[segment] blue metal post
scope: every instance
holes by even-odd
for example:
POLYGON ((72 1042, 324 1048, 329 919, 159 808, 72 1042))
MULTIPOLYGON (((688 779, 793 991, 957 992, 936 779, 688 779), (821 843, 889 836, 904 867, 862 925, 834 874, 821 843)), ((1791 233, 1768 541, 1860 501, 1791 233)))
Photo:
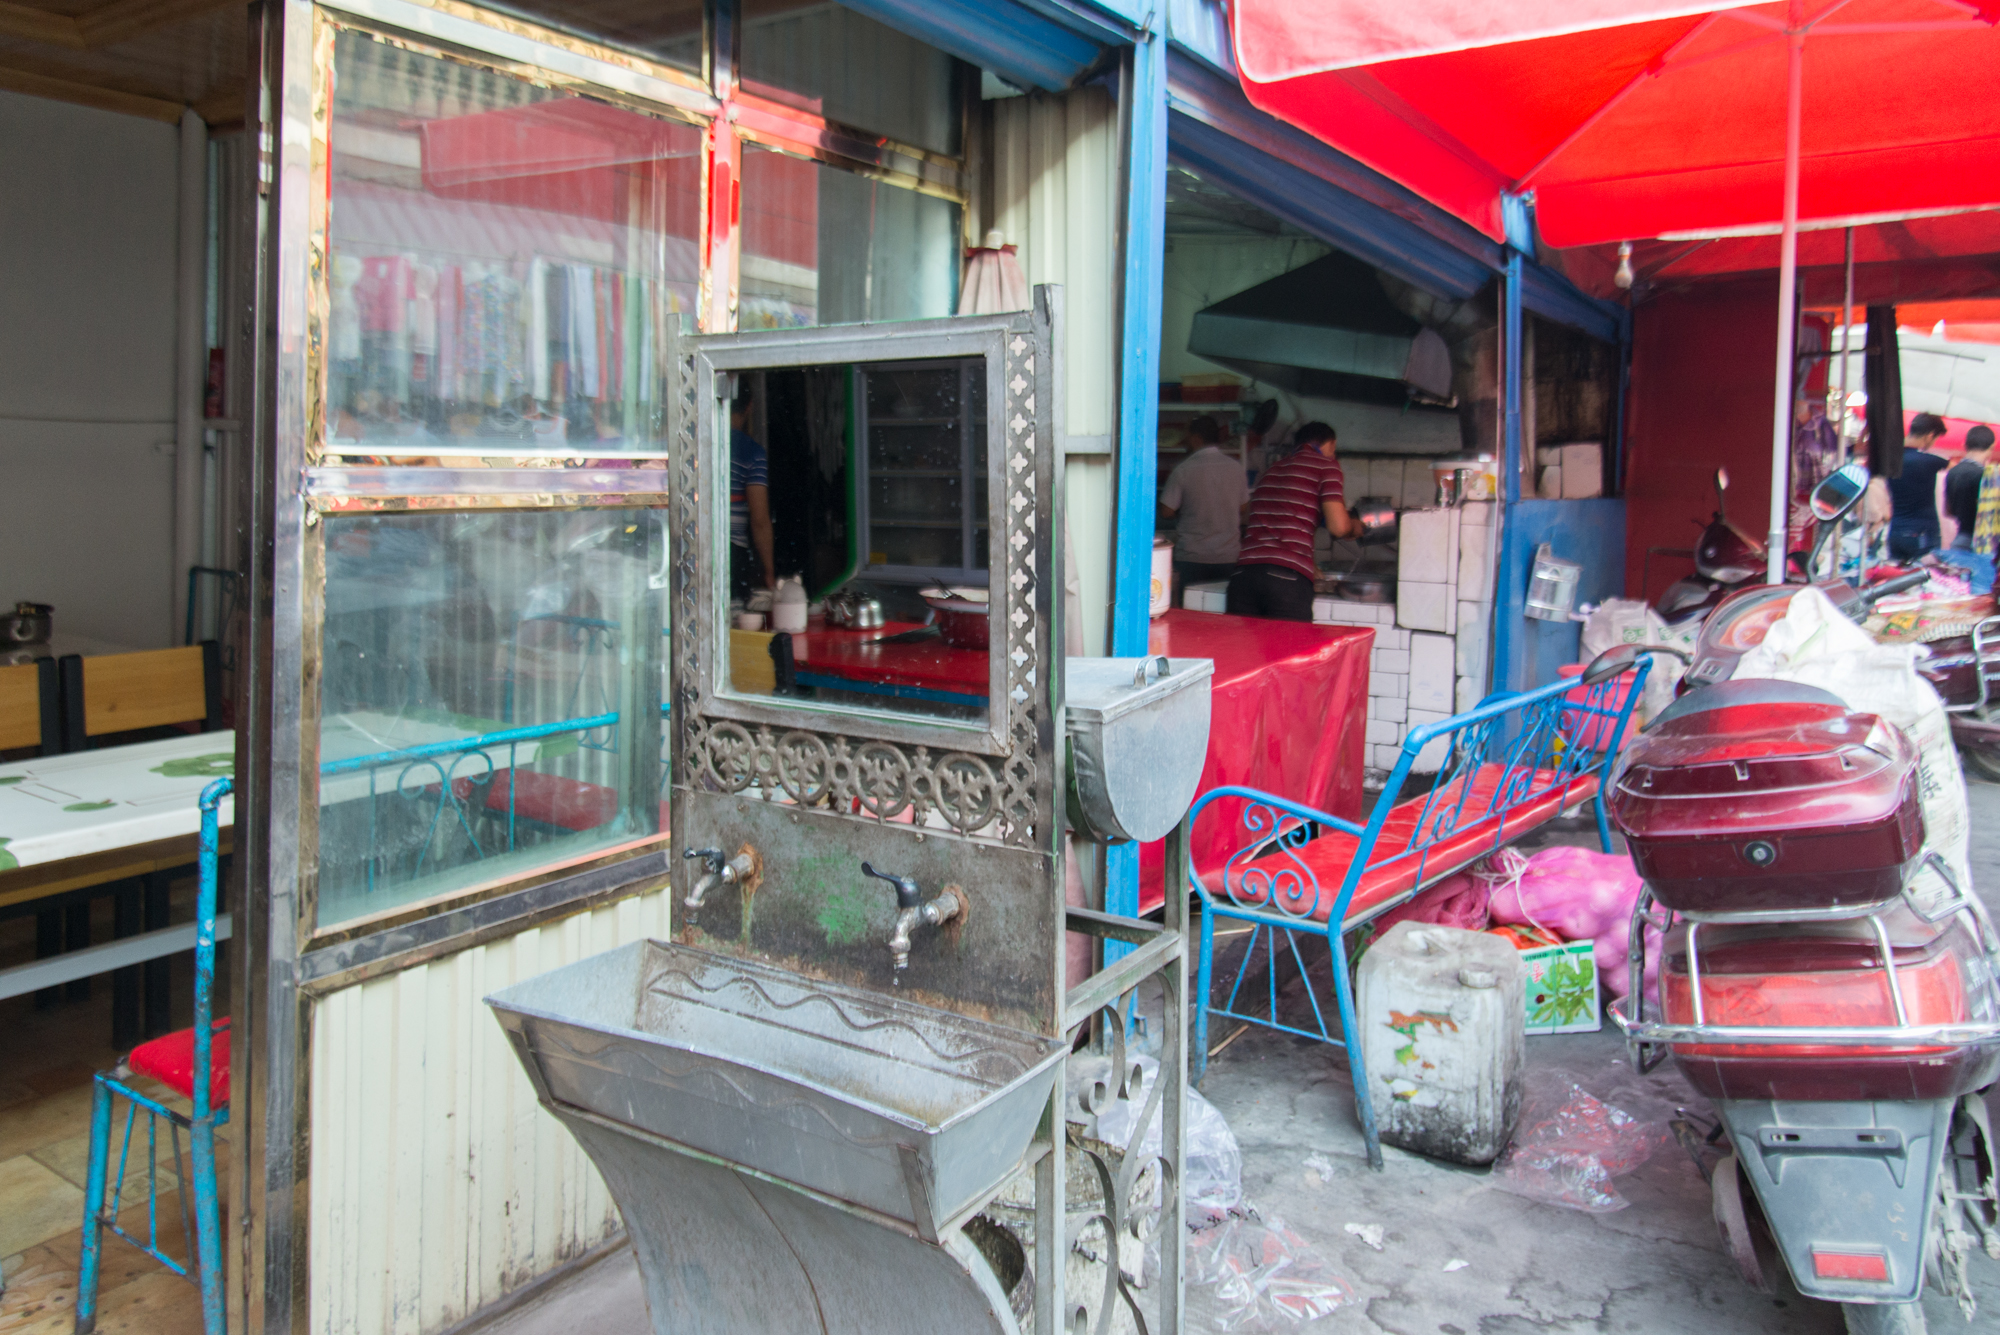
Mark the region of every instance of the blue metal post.
POLYGON ((87 1181, 80 1268, 75 1309, 75 1331, 80 1335, 89 1335, 95 1329, 99 1276, 101 1264, 105 1184, 110 1130, 111 1092, 101 1078, 94 1081, 90 1116, 89 1173, 87 1181))
POLYGON ((1524 323, 1522 301, 1523 257, 1519 249, 1508 247, 1503 284, 1503 445, 1501 469, 1501 545, 1494 619, 1490 690, 1520 689, 1525 683, 1515 681, 1530 556, 1515 518, 1520 500, 1523 452, 1522 425, 1522 392, 1524 323))
POLYGON ((218 1335, 224 1330, 223 1261, 219 1230, 220 1208, 211 1089, 212 1004, 217 902, 218 804, 233 789, 231 778, 219 778, 204 789, 200 799, 199 867, 197 921, 191 1145, 196 1199, 197 1252, 205 1331, 218 1335))
MULTIPOLYGON (((1165 176, 1167 159, 1166 42, 1164 31, 1142 31, 1131 52, 1122 90, 1128 135, 1122 259, 1121 368, 1114 530, 1112 656, 1139 656, 1147 653, 1152 547, 1157 500, 1157 398, 1164 259, 1165 176)), ((1138 849, 1130 843, 1111 846, 1107 854, 1106 911, 1135 916, 1138 909, 1138 849)), ((1105 942, 1106 963, 1130 952, 1129 944, 1105 942)))

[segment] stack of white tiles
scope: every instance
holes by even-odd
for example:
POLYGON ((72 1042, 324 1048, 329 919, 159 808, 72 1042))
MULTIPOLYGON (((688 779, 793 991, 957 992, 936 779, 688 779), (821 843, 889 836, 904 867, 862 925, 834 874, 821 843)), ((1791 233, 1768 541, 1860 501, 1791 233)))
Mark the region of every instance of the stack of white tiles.
MULTIPOLYGON (((1373 605, 1316 598, 1314 619, 1337 624, 1369 625, 1375 629, 1366 732, 1368 768, 1385 772, 1393 768, 1409 730, 1473 707, 1484 694, 1495 554, 1491 502, 1472 502, 1457 508, 1406 511, 1400 520, 1397 605, 1373 605)), ((1412 767, 1418 772, 1436 772, 1448 748, 1441 742, 1426 747, 1412 767)), ((1429 484, 1428 460, 1424 460, 1423 482, 1429 484)))

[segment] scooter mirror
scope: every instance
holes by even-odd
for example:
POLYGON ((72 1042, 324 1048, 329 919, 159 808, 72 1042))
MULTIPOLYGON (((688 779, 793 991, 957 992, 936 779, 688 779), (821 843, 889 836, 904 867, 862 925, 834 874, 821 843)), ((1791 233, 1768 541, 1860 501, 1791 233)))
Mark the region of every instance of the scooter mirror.
POLYGON ((1644 645, 1622 644, 1605 650, 1592 659, 1581 675, 1581 684, 1585 686, 1596 686, 1617 676, 1634 666, 1641 653, 1645 651, 1644 645))
POLYGON ((1831 523, 1845 516, 1864 496, 1869 482, 1869 473, 1864 463, 1852 462, 1841 467, 1822 481, 1811 493, 1809 504, 1814 517, 1821 524, 1831 523))

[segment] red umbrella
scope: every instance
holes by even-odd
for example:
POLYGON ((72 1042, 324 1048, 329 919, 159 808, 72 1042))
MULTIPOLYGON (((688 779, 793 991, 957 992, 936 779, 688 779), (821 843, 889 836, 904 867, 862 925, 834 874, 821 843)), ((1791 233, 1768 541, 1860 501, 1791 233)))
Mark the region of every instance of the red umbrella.
MULTIPOLYGON (((1502 197, 1533 191, 1540 234, 1556 247, 1768 233, 1777 236, 1781 291, 1772 461, 1780 479, 1789 453, 1794 278, 1799 224, 1825 229, 2000 207, 2000 99, 1989 85, 2000 66, 2000 0, 1799 0, 1743 7, 1647 0, 1234 0, 1232 18, 1238 67, 1250 101, 1398 180, 1498 239, 1504 236, 1502 197)), ((1786 489, 1773 486, 1772 574, 1782 571, 1786 489)), ((2000 251, 2000 212, 1985 230, 2000 251)))

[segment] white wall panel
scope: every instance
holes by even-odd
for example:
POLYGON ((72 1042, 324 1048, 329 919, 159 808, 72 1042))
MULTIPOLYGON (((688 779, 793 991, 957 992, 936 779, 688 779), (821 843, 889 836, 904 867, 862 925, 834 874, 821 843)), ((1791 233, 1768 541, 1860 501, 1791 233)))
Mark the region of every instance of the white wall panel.
POLYGON ((0 90, 0 394, 0 479, 4 479, 10 513, 0 540, 0 601, 35 600, 56 606, 56 631, 144 650, 180 642, 173 618, 173 374, 179 133, 175 126, 0 90))
POLYGON ((620 1225, 616 1209, 592 1166, 566 1131, 542 1109, 483 997, 511 983, 641 938, 668 936, 670 896, 663 890, 563 920, 330 994, 315 1009, 311 1050, 310 1329, 318 1335, 421 1335, 443 1329, 611 1235, 620 1225))
MULTIPOLYGON (((1065 289, 1066 330, 1067 436, 1108 437, 1116 431, 1118 308, 1116 274, 1119 165, 1116 106, 1103 88, 1088 87, 1059 94, 1034 94, 994 101, 993 222, 1017 248, 1029 284, 1060 283, 1065 289)), ((1075 545, 1084 609, 1085 653, 1104 654, 1108 633, 1113 475, 1108 455, 1070 458, 1067 497, 1070 540, 1075 545)))

